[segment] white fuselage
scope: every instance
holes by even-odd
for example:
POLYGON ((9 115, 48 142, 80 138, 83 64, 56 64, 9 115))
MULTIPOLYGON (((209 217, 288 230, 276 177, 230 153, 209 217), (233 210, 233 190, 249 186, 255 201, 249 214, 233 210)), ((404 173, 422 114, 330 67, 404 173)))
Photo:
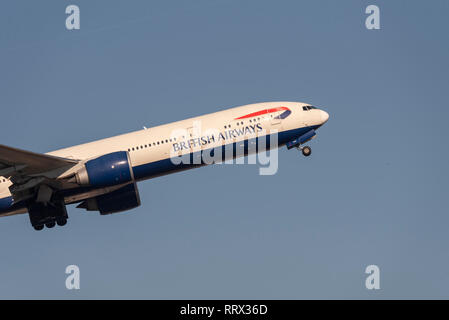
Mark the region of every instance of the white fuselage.
MULTIPOLYGON (((288 141, 296 138, 308 128, 316 128, 326 122, 328 115, 323 111, 318 109, 304 110, 303 107, 310 105, 298 102, 267 102, 247 105, 233 108, 205 115, 137 131, 49 152, 48 155, 79 160, 86 160, 117 151, 128 151, 135 177, 137 181, 174 172, 165 166, 172 155, 189 152, 193 153, 199 151, 225 145, 238 143, 250 139, 251 133, 256 130, 258 136, 268 135, 278 132, 280 138, 279 145, 283 145, 288 141), (220 134, 225 139, 201 140, 202 136, 210 137, 215 134, 217 138, 220 134)), ((12 183, 4 177, 0 177, 0 199, 12 196, 8 188, 12 183)))

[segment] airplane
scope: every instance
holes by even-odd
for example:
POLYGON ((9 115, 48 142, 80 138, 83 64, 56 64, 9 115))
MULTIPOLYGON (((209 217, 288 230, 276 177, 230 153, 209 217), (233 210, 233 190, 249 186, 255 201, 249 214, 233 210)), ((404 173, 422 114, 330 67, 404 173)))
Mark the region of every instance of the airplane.
POLYGON ((28 213, 31 225, 37 230, 66 225, 68 217, 65 205, 74 204, 88 211, 98 211, 101 215, 105 215, 129 210, 140 206, 140 198, 136 182, 185 170, 240 157, 283 146, 300 150, 304 156, 310 156, 311 148, 303 144, 316 137, 316 130, 329 120, 328 113, 309 104, 300 102, 265 102, 241 106, 201 116, 124 134, 46 153, 38 153, 0 145, 0 217, 28 213), (197 130, 199 125, 207 130, 197 130), (206 162, 206 155, 213 160, 206 162))

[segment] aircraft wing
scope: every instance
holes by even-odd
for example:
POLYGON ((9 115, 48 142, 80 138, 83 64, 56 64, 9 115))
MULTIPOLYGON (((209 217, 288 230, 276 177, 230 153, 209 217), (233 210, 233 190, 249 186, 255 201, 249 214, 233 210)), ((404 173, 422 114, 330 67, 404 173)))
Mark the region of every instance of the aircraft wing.
POLYGON ((76 160, 64 158, 37 153, 32 152, 10 147, 0 144, 0 176, 25 176, 36 175, 56 169, 69 166, 73 166, 79 162, 76 160))

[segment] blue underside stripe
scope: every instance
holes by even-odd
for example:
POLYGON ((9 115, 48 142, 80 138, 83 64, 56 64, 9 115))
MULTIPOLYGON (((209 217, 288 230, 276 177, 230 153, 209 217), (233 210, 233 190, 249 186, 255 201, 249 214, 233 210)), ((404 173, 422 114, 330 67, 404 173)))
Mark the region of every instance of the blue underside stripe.
POLYGON ((0 213, 11 209, 13 205, 13 199, 10 195, 9 197, 1 198, 0 201, 0 213))
MULTIPOLYGON (((169 158, 133 167, 134 176, 136 180, 142 180, 160 176, 201 166, 205 165, 204 163, 194 164, 193 159, 202 159, 202 153, 210 154, 214 148, 210 148, 205 150, 192 153, 186 156, 191 158, 189 164, 176 164, 169 158)), ((279 147, 311 130, 313 128, 317 128, 317 126, 307 127, 281 132, 278 133, 278 145, 279 147)), ((225 148, 233 149, 233 154, 236 154, 236 148, 237 144, 244 143, 245 156, 248 149, 248 145, 252 142, 258 143, 255 138, 249 140, 237 142, 222 146, 222 154, 225 155, 225 148)), ((271 136, 267 135, 256 139, 266 139, 268 150, 271 136)))

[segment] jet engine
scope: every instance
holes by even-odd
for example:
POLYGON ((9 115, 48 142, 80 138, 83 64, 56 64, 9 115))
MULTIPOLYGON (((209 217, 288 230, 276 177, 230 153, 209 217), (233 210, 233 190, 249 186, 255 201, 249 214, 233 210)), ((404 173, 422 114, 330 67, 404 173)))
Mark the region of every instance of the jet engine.
POLYGON ((76 182, 81 185, 97 187, 105 187, 123 184, 134 181, 133 173, 129 158, 128 152, 124 151, 118 151, 95 158, 87 161, 81 169, 75 174, 76 182))
POLYGON ((132 209, 136 207, 140 206, 140 199, 137 187, 135 183, 131 183, 114 191, 95 197, 87 199, 80 203, 76 208, 83 208, 89 211, 99 211, 101 215, 111 214, 132 209))

